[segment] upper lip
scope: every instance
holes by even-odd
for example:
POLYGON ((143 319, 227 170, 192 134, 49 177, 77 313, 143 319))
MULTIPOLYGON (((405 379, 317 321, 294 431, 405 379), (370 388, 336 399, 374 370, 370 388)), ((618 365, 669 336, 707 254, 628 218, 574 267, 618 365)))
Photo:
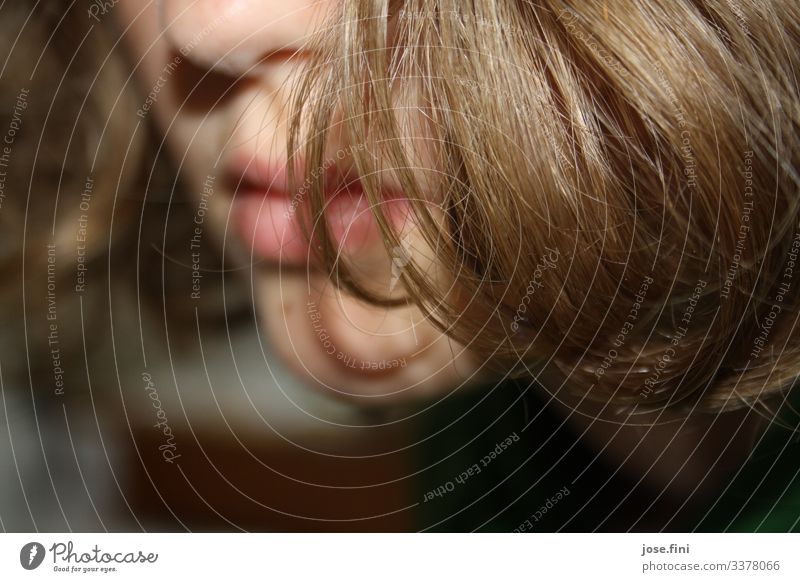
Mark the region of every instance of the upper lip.
POLYGON ((234 191, 253 190, 265 193, 276 193, 287 194, 289 190, 288 173, 285 163, 281 164, 256 156, 248 157, 244 156, 233 161, 227 177, 234 191))
MULTIPOLYGON (((291 194, 289 180, 288 164, 285 160, 281 161, 255 156, 248 157, 244 156, 233 161, 227 178, 234 192, 255 192, 266 195, 288 196, 291 194)), ((342 167, 332 164, 324 172, 324 187, 327 195, 332 196, 345 191, 352 193, 362 193, 361 181, 351 172, 345 172, 342 167)), ((294 179, 296 188, 309 187, 303 161, 298 161, 295 165, 294 179)))

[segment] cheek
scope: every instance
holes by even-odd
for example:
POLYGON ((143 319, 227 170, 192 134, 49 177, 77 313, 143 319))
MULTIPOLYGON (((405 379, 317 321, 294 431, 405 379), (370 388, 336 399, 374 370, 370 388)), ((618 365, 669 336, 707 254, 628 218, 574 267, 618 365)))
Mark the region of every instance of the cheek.
POLYGON ((160 36, 157 12, 154 2, 143 3, 137 0, 119 0, 107 17, 109 21, 103 21, 105 26, 113 27, 116 35, 120 37, 129 57, 129 61, 135 65, 138 63, 137 74, 143 83, 152 84, 158 76, 158 71, 167 64, 168 45, 160 36))
POLYGON ((132 0, 120 0, 109 15, 126 51, 133 70, 132 82, 136 83, 137 93, 136 111, 132 112, 143 125, 152 116, 160 127, 165 128, 175 116, 176 105, 173 96, 177 67, 169 46, 161 34, 154 2, 143 3, 132 0))

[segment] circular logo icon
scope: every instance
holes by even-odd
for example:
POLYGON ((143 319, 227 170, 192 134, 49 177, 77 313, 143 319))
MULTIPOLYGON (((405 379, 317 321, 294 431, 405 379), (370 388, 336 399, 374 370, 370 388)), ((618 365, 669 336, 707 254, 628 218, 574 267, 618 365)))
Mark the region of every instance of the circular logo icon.
POLYGON ((29 542, 23 546, 20 552, 20 562, 23 568, 27 570, 32 570, 41 565, 45 557, 45 549, 43 545, 37 542, 29 542))

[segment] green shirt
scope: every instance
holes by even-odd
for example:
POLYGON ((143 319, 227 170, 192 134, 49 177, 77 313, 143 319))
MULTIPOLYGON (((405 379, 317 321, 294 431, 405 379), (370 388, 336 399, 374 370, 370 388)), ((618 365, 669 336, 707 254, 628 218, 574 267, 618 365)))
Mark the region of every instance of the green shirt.
POLYGON ((769 427, 744 464, 718 492, 716 499, 676 503, 631 480, 579 441, 561 416, 553 412, 540 399, 541 389, 521 382, 506 382, 496 386, 459 395, 455 394, 420 413, 417 488, 418 529, 428 531, 518 531, 549 532, 634 531, 781 532, 800 531, 800 389, 793 389, 776 422, 769 427))

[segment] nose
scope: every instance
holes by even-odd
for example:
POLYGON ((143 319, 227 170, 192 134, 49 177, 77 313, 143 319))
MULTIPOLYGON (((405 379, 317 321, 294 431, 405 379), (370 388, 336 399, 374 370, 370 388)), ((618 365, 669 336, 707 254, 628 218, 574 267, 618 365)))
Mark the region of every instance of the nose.
POLYGON ((175 51, 202 67, 239 75, 246 73, 263 61, 275 56, 287 58, 304 50, 317 26, 323 21, 330 4, 328 0, 160 0, 159 17, 162 30, 175 51))

